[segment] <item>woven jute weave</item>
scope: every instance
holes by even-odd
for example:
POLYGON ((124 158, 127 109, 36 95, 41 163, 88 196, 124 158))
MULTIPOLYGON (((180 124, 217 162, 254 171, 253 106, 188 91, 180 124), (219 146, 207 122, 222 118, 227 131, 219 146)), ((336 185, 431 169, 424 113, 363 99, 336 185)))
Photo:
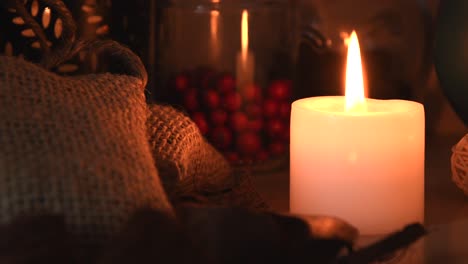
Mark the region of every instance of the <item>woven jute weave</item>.
POLYGON ((202 203, 224 206, 238 206, 255 209, 265 209, 267 205, 255 189, 248 171, 234 171, 220 153, 206 141, 193 121, 183 113, 170 106, 153 104, 149 107, 151 112, 147 122, 150 146, 163 184, 170 198, 174 200, 189 196, 203 199, 202 203))
POLYGON ((459 188, 463 190, 466 195, 468 195, 468 133, 452 148, 453 153, 451 159, 452 179, 459 188))
POLYGON ((71 230, 81 235, 85 240, 100 241, 118 230, 134 210, 144 207, 173 212, 160 182, 148 142, 146 123, 149 111, 144 97, 144 79, 129 76, 112 74, 89 75, 75 78, 60 77, 26 61, 10 57, 0 56, 0 222, 7 222, 20 214, 39 214, 43 212, 64 214, 71 230))
POLYGON ((150 138, 150 144, 162 179, 168 191, 172 191, 178 185, 182 182, 194 185, 190 188, 201 190, 212 191, 218 191, 228 185, 231 185, 233 180, 230 174, 229 164, 211 145, 207 144, 195 124, 189 118, 170 106, 157 105, 155 104, 150 106, 151 115, 148 120, 148 126, 150 138))

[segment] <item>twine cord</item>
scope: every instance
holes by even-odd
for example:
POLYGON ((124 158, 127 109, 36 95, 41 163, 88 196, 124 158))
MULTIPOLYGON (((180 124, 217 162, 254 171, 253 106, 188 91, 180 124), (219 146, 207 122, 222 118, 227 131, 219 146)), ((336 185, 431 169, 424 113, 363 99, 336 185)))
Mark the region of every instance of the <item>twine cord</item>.
POLYGON ((25 23, 27 25, 32 29, 36 36, 40 44, 40 47, 43 54, 43 57, 49 57, 47 56, 51 53, 49 46, 47 44, 47 38, 42 28, 35 20, 31 15, 26 9, 24 5, 24 1, 20 0, 15 0, 15 8, 17 13, 21 16, 25 23))
POLYGON ((62 32, 57 42, 53 43, 53 48, 49 47, 49 42, 44 29, 31 15, 26 9, 25 4, 23 0, 11 0, 5 3, 14 7, 27 26, 31 28, 39 41, 42 54, 40 66, 48 70, 52 69, 62 64, 75 56, 82 51, 89 51, 101 57, 105 61, 110 61, 109 65, 109 69, 105 69, 106 72, 129 75, 137 78, 141 80, 143 86, 146 86, 148 79, 147 73, 143 63, 140 58, 129 49, 114 41, 108 40, 91 40, 77 39, 77 26, 71 13, 62 1, 58 0, 39 0, 40 3, 50 8, 53 12, 62 22, 62 32))
POLYGON ((452 179, 459 188, 463 190, 466 195, 468 195, 468 133, 452 148, 451 165, 452 175, 452 179))

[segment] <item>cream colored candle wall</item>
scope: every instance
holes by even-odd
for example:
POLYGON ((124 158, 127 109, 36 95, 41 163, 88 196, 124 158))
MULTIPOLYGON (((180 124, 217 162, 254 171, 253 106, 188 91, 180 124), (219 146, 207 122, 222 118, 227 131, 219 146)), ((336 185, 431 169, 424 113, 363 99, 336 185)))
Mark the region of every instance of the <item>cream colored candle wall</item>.
POLYGON ((317 97, 302 99, 294 102, 292 106, 291 121, 290 166, 290 208, 293 213, 336 216, 347 221, 358 228, 363 235, 385 234, 401 228, 407 224, 424 221, 424 109, 422 105, 415 102, 399 100, 380 100, 366 99, 367 111, 350 112, 345 110, 345 96, 317 97))

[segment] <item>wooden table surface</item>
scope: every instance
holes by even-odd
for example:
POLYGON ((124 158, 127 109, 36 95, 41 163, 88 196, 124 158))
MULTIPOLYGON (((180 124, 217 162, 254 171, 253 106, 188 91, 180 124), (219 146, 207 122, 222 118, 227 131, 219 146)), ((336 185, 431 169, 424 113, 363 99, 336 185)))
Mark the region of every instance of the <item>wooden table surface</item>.
MULTIPOLYGON (((426 137, 425 194, 425 225, 430 231, 429 235, 412 248, 413 252, 395 263, 468 263, 468 197, 451 181, 451 170, 450 166, 451 148, 462 138, 466 131, 442 135, 434 135, 426 137)), ((289 208, 289 172, 287 168, 281 171, 255 175, 254 182, 259 191, 263 196, 276 211, 287 212, 289 208)))

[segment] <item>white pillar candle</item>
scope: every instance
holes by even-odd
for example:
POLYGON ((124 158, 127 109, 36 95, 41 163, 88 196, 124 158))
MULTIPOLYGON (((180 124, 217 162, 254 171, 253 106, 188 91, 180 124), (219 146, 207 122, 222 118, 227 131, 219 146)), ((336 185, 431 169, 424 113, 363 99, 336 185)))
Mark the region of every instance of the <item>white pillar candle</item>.
MULTIPOLYGON (((424 107, 419 103, 401 100, 377 100, 364 98, 364 92, 350 90, 351 78, 347 76, 346 96, 317 97, 301 99, 292 103, 291 124, 290 161, 290 209, 293 213, 302 214, 335 216, 347 221, 359 229, 361 234, 368 235, 384 234, 395 231, 410 223, 424 221, 424 107)), ((353 43, 349 43, 347 75, 351 74, 353 66, 361 68, 359 53, 359 64, 353 65, 349 62, 353 43)), ((358 70, 361 75, 353 82, 363 91, 362 72, 358 70)), ((353 33, 356 43, 358 38, 353 33)))

